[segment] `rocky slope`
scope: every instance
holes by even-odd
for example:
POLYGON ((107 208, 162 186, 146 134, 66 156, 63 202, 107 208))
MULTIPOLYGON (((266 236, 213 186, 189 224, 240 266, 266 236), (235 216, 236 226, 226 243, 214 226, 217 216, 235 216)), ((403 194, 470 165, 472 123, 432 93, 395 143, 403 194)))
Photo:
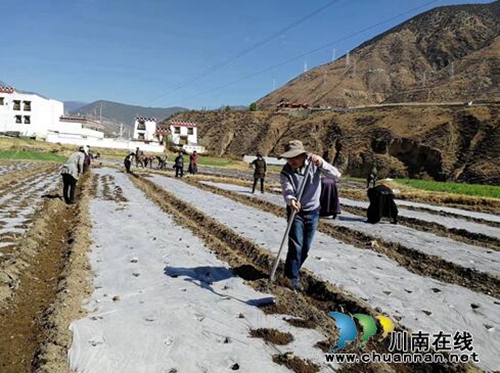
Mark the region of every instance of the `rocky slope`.
POLYGON ((263 108, 274 108, 281 100, 298 103, 305 103, 316 106, 352 106, 390 102, 407 102, 500 101, 500 0, 485 5, 467 5, 440 7, 419 15, 361 45, 350 53, 334 62, 310 70, 258 101, 259 106, 263 108))
POLYGON ((342 168, 351 175, 364 177, 375 163, 383 176, 404 176, 494 184, 500 182, 500 118, 497 107, 422 108, 414 107, 358 110, 345 113, 319 112, 303 117, 281 113, 260 111, 204 112, 184 112, 174 118, 198 123, 200 141, 212 154, 238 157, 260 151, 272 156, 280 154, 288 140, 296 138, 302 139, 306 146, 342 168))

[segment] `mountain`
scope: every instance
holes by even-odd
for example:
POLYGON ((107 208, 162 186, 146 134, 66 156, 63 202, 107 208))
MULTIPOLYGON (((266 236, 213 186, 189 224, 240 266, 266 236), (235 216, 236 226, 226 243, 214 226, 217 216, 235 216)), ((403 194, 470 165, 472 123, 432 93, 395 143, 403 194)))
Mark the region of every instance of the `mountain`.
POLYGON ((68 114, 81 108, 89 104, 87 102, 73 101, 65 101, 64 104, 64 110, 66 114, 68 114))
POLYGON ((134 122, 136 116, 155 118, 159 121, 169 117, 174 114, 188 110, 188 109, 180 107, 162 108, 157 108, 137 106, 130 105, 108 101, 100 100, 70 111, 71 115, 84 116, 98 120, 102 118, 103 123, 106 128, 108 133, 118 131, 121 123, 127 128, 133 128, 134 122))
POLYGON ((319 111, 302 117, 295 115, 273 111, 191 111, 178 114, 174 119, 196 122, 198 126, 198 142, 214 155, 239 158, 244 154, 254 154, 259 150, 270 156, 277 156, 282 153, 287 142, 293 139, 301 139, 308 150, 315 152, 342 169, 351 176, 365 177, 375 163, 381 177, 396 177, 429 178, 443 181, 447 180, 498 185, 500 181, 500 105, 493 106, 419 107, 410 106, 404 107, 368 108, 343 112, 319 111))
POLYGON ((486 4, 464 5, 439 7, 421 14, 364 43, 336 61, 320 66, 302 74, 285 85, 259 100, 258 105, 262 108, 274 108, 281 101, 296 103, 306 103, 313 106, 354 106, 372 104, 409 102, 500 101, 500 0, 486 4))

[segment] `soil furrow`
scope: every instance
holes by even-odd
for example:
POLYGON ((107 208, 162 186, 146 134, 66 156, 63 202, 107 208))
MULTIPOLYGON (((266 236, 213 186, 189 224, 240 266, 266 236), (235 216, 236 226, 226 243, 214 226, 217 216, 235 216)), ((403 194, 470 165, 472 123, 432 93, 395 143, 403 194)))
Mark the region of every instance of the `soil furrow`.
MULTIPOLYGON (((422 276, 431 277, 444 282, 456 284, 500 299, 500 279, 478 271, 460 266, 444 260, 438 256, 429 255, 397 243, 387 241, 349 228, 337 226, 320 221, 319 230, 324 233, 334 238, 362 249, 369 249, 391 258, 412 272, 422 276)), ((284 209, 268 202, 221 189, 190 180, 185 181, 201 189, 224 196, 245 204, 285 218, 284 209)))
MULTIPOLYGON (((414 229, 439 235, 472 245, 484 247, 492 250, 499 251, 500 249, 500 240, 480 233, 473 233, 463 229, 452 228, 448 228, 437 223, 424 221, 424 220, 401 216, 398 216, 398 223, 414 229)), ((357 207, 343 205, 342 207, 344 210, 356 215, 362 216, 366 215, 365 209, 357 207)))
MULTIPOLYGON (((141 189, 146 195, 166 212, 172 215, 183 226, 190 228, 194 234, 203 239, 219 258, 229 263, 231 267, 236 268, 246 265, 254 266, 253 273, 267 274, 274 258, 273 255, 211 218, 202 213, 194 207, 187 203, 182 201, 154 183, 144 178, 138 177, 131 177, 135 185, 141 189)), ((378 313, 368 305, 344 293, 338 288, 319 279, 309 271, 304 271, 303 279, 306 284, 306 294, 294 293, 285 286, 285 282, 271 284, 264 278, 257 280, 253 277, 245 278, 245 272, 237 273, 242 277, 248 280, 249 284, 258 290, 272 293, 276 296, 277 304, 267 307, 267 312, 285 311, 291 315, 315 322, 327 336, 333 337, 331 323, 326 314, 334 310, 350 313, 363 313, 373 315, 378 313)), ((442 372, 449 371, 466 371, 466 366, 438 365, 434 366, 424 365, 396 365, 384 368, 389 371, 406 372, 421 372, 437 369, 442 372)), ((387 351, 387 340, 369 346, 378 351, 387 351)), ((362 370, 369 369, 379 372, 381 367, 371 366, 363 366, 362 370)), ((359 371, 361 367, 351 366, 345 371, 359 371)))
POLYGON ((41 362, 37 359, 41 346, 46 343, 52 331, 53 324, 50 320, 55 311, 51 307, 56 299, 63 270, 68 263, 69 254, 75 241, 74 232, 79 223, 78 214, 78 207, 68 208, 63 202, 53 199, 47 199, 40 210, 36 214, 35 222, 33 226, 19 243, 23 250, 2 263, 2 273, 7 274, 10 281, 6 283, 2 283, 0 288, 1 296, 0 324, 2 328, 0 335, 0 370, 4 373, 13 373, 33 371, 41 362))

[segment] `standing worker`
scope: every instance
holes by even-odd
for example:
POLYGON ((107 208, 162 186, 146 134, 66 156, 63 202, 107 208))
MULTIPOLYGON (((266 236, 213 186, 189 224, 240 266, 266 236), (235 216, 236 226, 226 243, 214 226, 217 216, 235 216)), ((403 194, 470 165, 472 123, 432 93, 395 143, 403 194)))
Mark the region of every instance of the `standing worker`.
POLYGON ((136 163, 136 167, 139 167, 139 163, 144 169, 144 162, 143 158, 144 156, 144 152, 139 149, 139 147, 136 148, 135 157, 136 163))
POLYGON ((189 158, 189 165, 188 172, 193 175, 197 173, 197 152, 195 151, 193 151, 189 158))
POLYGON ((283 168, 280 175, 280 181, 282 189, 282 194, 287 205, 287 216, 291 216, 292 210, 296 212, 291 227, 288 240, 288 251, 285 266, 285 275, 290 281, 292 288, 300 291, 304 290, 300 282, 300 270, 308 255, 318 223, 320 210, 321 176, 339 181, 341 174, 338 169, 328 163, 318 155, 314 154, 308 155, 301 141, 292 139, 285 147, 285 153, 281 154, 279 158, 285 158, 287 163, 283 168), (300 202, 297 198, 299 189, 303 182, 306 182, 300 202), (307 167, 312 161, 308 174, 305 174, 307 167))
POLYGON ((174 164, 175 170, 176 168, 176 173, 175 177, 179 177, 179 175, 182 179, 183 175, 183 168, 184 164, 183 153, 179 151, 179 155, 175 158, 174 164))
POLYGON ((258 181, 260 180, 261 192, 262 193, 264 193, 264 186, 265 176, 267 169, 266 161, 264 160, 263 155, 260 151, 256 154, 257 158, 250 164, 254 166, 254 181, 252 189, 252 193, 254 193, 258 181))
POLYGON ((75 202, 75 198, 76 186, 79 176, 83 171, 84 164, 87 147, 80 147, 79 151, 72 154, 68 159, 66 163, 62 168, 61 173, 63 181, 63 196, 66 204, 72 204, 75 202))

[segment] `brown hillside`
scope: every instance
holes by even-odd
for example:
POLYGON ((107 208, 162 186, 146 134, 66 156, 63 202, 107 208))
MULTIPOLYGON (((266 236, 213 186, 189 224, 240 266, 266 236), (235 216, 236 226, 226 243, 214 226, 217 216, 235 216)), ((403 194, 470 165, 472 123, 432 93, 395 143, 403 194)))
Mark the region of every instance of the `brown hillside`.
POLYGON ((305 118, 274 112, 231 111, 227 112, 184 112, 174 118, 198 122, 200 141, 212 154, 239 157, 244 154, 251 154, 259 150, 272 156, 279 155, 287 141, 295 138, 302 139, 309 149, 313 150, 341 167, 353 176, 365 176, 375 162, 383 175, 421 177, 430 177, 440 180, 455 180, 479 183, 500 183, 500 119, 497 109, 484 107, 442 108, 431 107, 427 108, 408 107, 400 108, 368 109, 344 113, 320 112, 312 114, 305 118))
POLYGON ((439 102, 483 100, 488 101, 500 101, 500 0, 486 5, 467 5, 440 7, 422 14, 361 45, 349 54, 334 62, 310 70, 258 101, 259 106, 263 108, 274 108, 281 100, 299 103, 305 103, 316 106, 353 106, 391 102, 439 102))

